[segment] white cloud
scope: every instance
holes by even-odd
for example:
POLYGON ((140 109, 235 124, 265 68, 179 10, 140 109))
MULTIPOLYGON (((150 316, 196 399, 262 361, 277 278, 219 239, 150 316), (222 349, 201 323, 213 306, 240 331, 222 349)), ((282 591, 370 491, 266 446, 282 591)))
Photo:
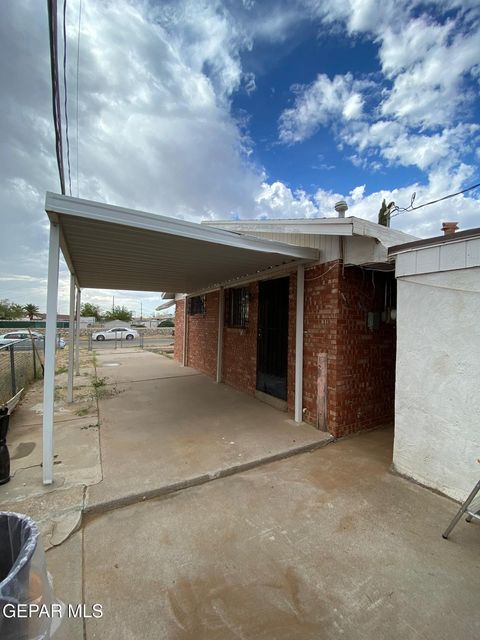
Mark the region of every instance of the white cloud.
POLYGON ((244 74, 244 81, 245 91, 249 94, 255 91, 256 89, 255 74, 251 72, 247 72, 249 73, 244 74))
MULTIPOLYGON (((224 218, 234 212, 250 215, 263 180, 261 169, 249 164, 245 151, 249 143, 230 114, 229 96, 239 87, 243 77, 239 51, 251 45, 220 3, 176 2, 154 6, 122 0, 117 2, 83 3, 79 87, 79 196, 196 220, 213 211, 224 218)), ((43 210, 45 190, 58 191, 51 118, 47 17, 45 4, 20 0, 3 6, 0 27, 0 81, 3 89, 0 101, 0 138, 6 152, 0 155, 0 197, 3 211, 8 213, 9 243, 1 249, 0 268, 3 273, 46 273, 47 218, 43 210), (27 39, 23 29, 29 24, 27 39)), ((68 3, 68 59, 70 134, 73 194, 77 193, 75 118, 75 90, 78 2, 68 3)), ((2 297, 24 297, 20 302, 29 302, 28 297, 43 307, 45 303, 45 286, 16 289, 2 282, 2 297)), ((60 305, 65 310, 68 279, 63 267, 60 305)), ((254 76, 248 77, 251 90, 254 76)))
POLYGON ((264 181, 260 192, 257 196, 255 209, 256 217, 261 218, 310 218, 318 215, 318 210, 304 190, 297 190, 294 192, 282 182, 277 181, 270 184, 264 181))
POLYGON ((401 33, 387 32, 381 48, 380 55, 383 69, 387 77, 394 78, 393 87, 381 106, 382 114, 403 120, 406 125, 425 127, 448 126, 456 116, 464 116, 462 112, 475 97, 465 84, 465 77, 479 64, 480 38, 479 26, 469 34, 458 33, 451 39, 453 29, 459 27, 452 21, 445 24, 427 24, 423 18, 410 22, 401 33), (423 47, 418 45, 425 33, 425 42, 423 47), (395 42, 402 42, 401 46, 395 46, 395 42))
POLYGON ((324 24, 332 26, 335 33, 339 35, 338 22, 344 23, 347 33, 352 36, 358 33, 376 33, 381 29, 380 25, 394 24, 404 20, 408 12, 408 3, 399 0, 304 0, 304 4, 311 14, 321 19, 324 24))
POLYGON ((348 121, 360 117, 362 113, 363 99, 358 89, 364 83, 355 82, 352 75, 349 73, 345 75, 336 75, 331 81, 326 74, 319 74, 314 82, 307 86, 296 86, 294 90, 296 95, 294 106, 284 111, 280 117, 279 126, 279 136, 281 141, 287 143, 295 143, 300 142, 314 134, 320 125, 325 125, 337 118, 342 118, 348 121))
POLYGON ((399 122, 390 120, 379 120, 371 124, 361 122, 342 130, 341 138, 345 143, 353 146, 361 153, 371 151, 376 152, 391 165, 416 166, 422 170, 427 171, 441 163, 453 167, 459 163, 463 154, 474 151, 480 132, 480 125, 474 124, 460 124, 455 127, 443 129, 440 133, 426 134, 414 133, 399 122))
MULTIPOLYGON (((279 119, 279 140, 284 143, 299 143, 315 134, 321 126, 330 127, 341 149, 352 148, 350 157, 355 166, 374 171, 390 166, 417 167, 426 174, 426 190, 432 193, 436 175, 468 178, 473 172, 473 156, 480 140, 480 129, 471 110, 474 99, 478 98, 478 87, 472 84, 479 72, 480 30, 480 7, 478 3, 455 0, 437 0, 427 5, 417 2, 386 0, 305 0, 305 5, 339 39, 347 33, 353 38, 361 36, 377 43, 380 74, 364 76, 348 74, 331 79, 322 74, 312 84, 295 89, 295 105, 284 110, 279 119)), ((442 183, 445 187, 449 180, 443 179, 442 183)))

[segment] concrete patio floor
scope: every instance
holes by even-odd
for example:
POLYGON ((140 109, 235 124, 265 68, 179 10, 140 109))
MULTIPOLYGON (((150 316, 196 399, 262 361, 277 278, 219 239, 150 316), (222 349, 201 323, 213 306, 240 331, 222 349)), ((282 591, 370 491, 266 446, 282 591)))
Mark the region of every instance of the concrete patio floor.
POLYGON ((105 383, 98 387, 99 428, 103 481, 86 489, 86 511, 100 511, 207 481, 277 459, 322 446, 332 441, 332 437, 305 424, 298 425, 288 415, 226 385, 219 384, 194 369, 183 367, 169 358, 145 351, 103 350, 96 354, 96 375, 99 382, 105 383))
POLYGON ((225 386, 216 384, 208 377, 192 369, 182 367, 167 357, 135 348, 104 349, 94 355, 82 349, 81 374, 75 377, 74 404, 68 404, 66 397, 67 375, 62 364, 67 354, 60 354, 56 379, 54 484, 46 486, 42 484, 42 381, 37 381, 29 390, 12 416, 8 439, 11 456, 12 481, 0 487, 0 509, 26 513, 38 522, 46 548, 60 544, 78 527, 85 512, 100 512, 202 483, 303 451, 320 447, 332 441, 332 437, 307 425, 297 425, 285 414, 247 395, 225 386))
POLYGON ((323 449, 286 459, 164 497, 112 511, 85 520, 83 528, 61 546, 46 553, 58 596, 69 602, 102 603, 104 614, 100 620, 66 621, 57 639, 151 640, 364 640, 379 639, 466 640, 480 637, 478 597, 480 590, 480 526, 461 522, 447 542, 440 535, 456 510, 458 504, 390 473, 392 430, 380 430, 339 441, 323 449))

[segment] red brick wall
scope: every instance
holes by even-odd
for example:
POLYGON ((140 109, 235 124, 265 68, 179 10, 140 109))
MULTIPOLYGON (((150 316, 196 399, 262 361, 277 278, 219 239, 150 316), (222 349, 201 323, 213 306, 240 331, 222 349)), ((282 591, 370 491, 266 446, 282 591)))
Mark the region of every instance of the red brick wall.
MULTIPOLYGON (((327 353, 327 422, 329 431, 337 437, 393 421, 394 401, 395 352, 395 326, 381 322, 378 330, 369 330, 367 326, 367 311, 382 311, 384 306, 385 279, 394 277, 376 273, 372 278, 372 273, 353 267, 346 267, 343 272, 340 261, 336 261, 305 270, 303 399, 304 420, 317 427, 317 396, 318 354, 327 353)), ((290 283, 288 408, 291 412, 294 408, 296 275, 291 275, 290 283)))
POLYGON ((174 359, 183 364, 183 349, 184 327, 184 300, 176 300, 175 321, 175 327, 174 350, 174 359))
MULTIPOLYGON (((305 420, 317 427, 317 398, 318 354, 327 353, 327 425, 330 432, 337 437, 392 421, 394 406, 395 345, 395 327, 381 322, 378 330, 369 330, 367 324, 367 311, 383 311, 386 279, 394 276, 365 271, 355 267, 343 268, 339 260, 305 270, 304 347, 304 378, 303 403, 305 420)), ((249 285, 250 293, 249 323, 246 329, 225 328, 223 339, 223 382, 253 395, 256 385, 257 319, 258 313, 258 283, 249 285)), ((207 295, 205 316, 189 316, 188 365, 215 377, 218 321, 218 292, 207 295)), ((291 412, 294 408, 296 292, 296 273, 290 276, 289 306, 288 407, 291 412)), ((175 358, 181 361, 183 342, 183 302, 176 305, 175 358)))
POLYGON ((241 390, 254 394, 256 387, 257 330, 258 310, 258 283, 253 283, 248 286, 249 290, 249 315, 248 326, 243 329, 225 327, 223 345, 223 382, 241 390))
POLYGON ((372 311, 382 312, 385 304, 385 285, 394 281, 394 275, 362 270, 356 267, 346 267, 344 274, 339 280, 340 293, 339 300, 339 311, 337 327, 336 389, 335 408, 336 412, 335 427, 335 435, 340 436, 366 428, 370 428, 393 421, 394 413, 395 361, 396 353, 396 334, 395 325, 380 321, 378 329, 370 330, 367 325, 367 312, 372 311))
MULTIPOLYGON (((329 424, 335 419, 336 363, 336 339, 338 308, 338 280, 341 267, 337 260, 320 265, 305 271, 304 339, 303 396, 304 420, 316 426, 317 422, 317 391, 318 353, 327 353, 328 371, 329 424)), ((296 303, 296 276, 292 276, 290 307, 290 347, 289 407, 292 411, 294 407, 295 345, 296 303)))
POLYGON ((187 315, 188 327, 188 352, 187 365, 203 372, 211 376, 216 376, 218 321, 219 291, 206 294, 205 310, 205 314, 187 315))

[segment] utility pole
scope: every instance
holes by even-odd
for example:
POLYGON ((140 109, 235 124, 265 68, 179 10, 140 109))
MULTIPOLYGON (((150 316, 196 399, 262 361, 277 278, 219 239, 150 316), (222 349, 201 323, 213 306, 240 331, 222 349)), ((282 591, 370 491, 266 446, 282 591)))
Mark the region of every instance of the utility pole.
POLYGON ((140 314, 140 319, 142 322, 143 318, 143 304, 141 301, 140 305, 141 309, 140 314))
POLYGON ((114 312, 115 308, 115 299, 113 295, 112 300, 112 313, 114 312))

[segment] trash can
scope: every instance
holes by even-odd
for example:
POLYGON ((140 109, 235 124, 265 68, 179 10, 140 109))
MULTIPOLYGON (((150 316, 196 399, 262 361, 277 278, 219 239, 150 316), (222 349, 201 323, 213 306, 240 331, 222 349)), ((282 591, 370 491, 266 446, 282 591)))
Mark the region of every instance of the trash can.
POLYGON ((51 580, 47 571, 45 555, 37 525, 32 519, 24 515, 8 512, 0 512, 0 639, 5 640, 49 640, 60 625, 64 605, 54 597, 51 580))

